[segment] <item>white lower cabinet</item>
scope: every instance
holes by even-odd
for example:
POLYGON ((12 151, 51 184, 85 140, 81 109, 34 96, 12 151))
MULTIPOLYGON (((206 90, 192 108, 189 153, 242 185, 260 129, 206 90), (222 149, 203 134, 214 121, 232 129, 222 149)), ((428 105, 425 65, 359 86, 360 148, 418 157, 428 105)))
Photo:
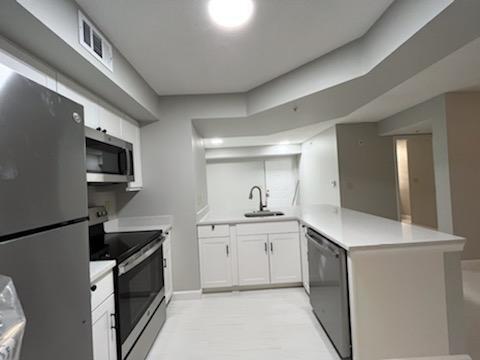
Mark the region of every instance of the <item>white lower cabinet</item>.
POLYGON ((113 274, 111 271, 99 279, 91 283, 92 323, 92 335, 94 360, 117 360, 116 332, 115 325, 115 304, 113 278, 113 274))
POLYGON ((308 253, 308 241, 305 234, 305 230, 303 227, 300 233, 301 258, 302 266, 302 277, 303 285, 308 294, 310 292, 309 285, 309 274, 308 253))
POLYGON ((167 304, 171 300, 173 293, 172 263, 171 248, 171 232, 166 232, 166 239, 163 245, 164 269, 164 277, 165 299, 167 304))
POLYGON ((257 285, 261 285, 270 283, 270 274, 268 236, 266 235, 241 235, 237 237, 238 257, 238 268, 239 286, 257 285))
POLYGON ((212 238, 200 238, 200 250, 201 272, 202 288, 209 288, 230 287, 233 285, 232 280, 232 255, 230 243, 230 237, 216 237, 212 238))
POLYGON ((298 222, 288 222, 232 225, 228 231, 228 225, 198 226, 202 288, 207 289, 212 288, 241 286, 268 286, 272 285, 302 283, 302 270, 298 222))
POLYGON ((92 328, 93 346, 94 360, 117 360, 116 338, 115 325, 115 305, 114 296, 113 294, 92 312, 92 328))
POLYGON ((293 283, 302 281, 301 268, 299 234, 297 233, 289 233, 285 234, 268 234, 270 250, 270 266, 271 284, 293 283))

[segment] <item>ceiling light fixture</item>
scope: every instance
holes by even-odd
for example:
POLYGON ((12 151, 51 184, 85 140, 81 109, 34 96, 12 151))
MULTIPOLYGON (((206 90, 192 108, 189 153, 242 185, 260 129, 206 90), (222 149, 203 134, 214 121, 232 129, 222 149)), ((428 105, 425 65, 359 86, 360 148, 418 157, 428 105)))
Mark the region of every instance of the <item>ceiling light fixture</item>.
POLYGON ((290 145, 290 141, 286 140, 284 141, 279 142, 279 145, 290 145))
POLYGON ((252 0, 210 0, 208 4, 208 11, 211 18, 215 23, 222 27, 231 29, 240 27, 248 22, 252 16, 254 11, 254 4, 252 0))
POLYGON ((224 140, 223 142, 223 139, 219 138, 214 138, 210 140, 211 144, 214 145, 219 145, 223 144, 224 140))

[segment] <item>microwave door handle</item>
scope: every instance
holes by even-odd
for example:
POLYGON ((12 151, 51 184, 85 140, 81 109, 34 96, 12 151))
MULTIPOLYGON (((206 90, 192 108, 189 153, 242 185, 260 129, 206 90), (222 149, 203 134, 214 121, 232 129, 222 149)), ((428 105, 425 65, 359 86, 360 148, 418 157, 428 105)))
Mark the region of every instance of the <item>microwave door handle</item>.
POLYGON ((132 174, 131 163, 132 163, 131 158, 131 153, 128 148, 125 149, 126 155, 126 157, 125 158, 127 163, 126 166, 126 174, 124 175, 130 176, 132 174))

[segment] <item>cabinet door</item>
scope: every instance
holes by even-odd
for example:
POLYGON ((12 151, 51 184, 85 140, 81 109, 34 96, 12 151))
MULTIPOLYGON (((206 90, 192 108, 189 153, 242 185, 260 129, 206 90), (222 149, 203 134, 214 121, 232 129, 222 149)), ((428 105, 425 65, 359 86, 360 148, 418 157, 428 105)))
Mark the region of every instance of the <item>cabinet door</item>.
POLYGON ((237 235, 238 258, 239 286, 251 285, 262 285, 270 283, 268 239, 267 235, 237 235))
POLYGON ((56 92, 56 82, 54 78, 56 74, 52 71, 44 70, 49 72, 47 73, 42 71, 38 69, 26 62, 12 55, 6 51, 0 48, 0 64, 2 64, 14 71, 29 79, 50 89, 56 92))
POLYGON ((99 126, 102 130, 106 130, 106 133, 119 138, 121 137, 121 118, 116 114, 110 110, 102 106, 99 106, 99 126))
POLYGON ((308 294, 309 292, 309 281, 308 248, 308 241, 305 235, 305 232, 303 228, 300 234, 300 236, 301 256, 302 270, 302 277, 303 285, 308 294))
POLYGON ((116 338, 114 314, 115 314, 115 305, 114 296, 113 294, 92 313, 92 330, 93 344, 94 360, 117 360, 116 338))
POLYGON ((141 154, 140 129, 138 125, 131 122, 125 119, 122 119, 121 134, 121 138, 126 141, 130 142, 133 146, 134 162, 134 172, 135 180, 129 183, 127 189, 129 191, 135 191, 140 190, 143 186, 141 154))
POLYGON ((63 77, 59 75, 57 86, 57 92, 62 95, 82 105, 84 109, 84 125, 91 128, 95 129, 99 127, 99 108, 97 104, 90 98, 85 95, 80 88, 68 79, 63 77))
POLYGON ((232 287, 232 267, 230 241, 230 237, 220 237, 218 238, 204 238, 200 239, 200 250, 201 272, 202 288, 232 287))
POLYGON ((276 284, 300 282, 302 281, 300 256, 300 248, 299 233, 288 233, 286 234, 270 234, 269 237, 270 264, 271 282, 272 284, 276 284))
POLYGON ((164 266, 164 275, 165 293, 165 297, 167 304, 171 299, 173 292, 172 265, 171 258, 172 260, 171 253, 171 233, 167 233, 166 241, 163 244, 164 266))

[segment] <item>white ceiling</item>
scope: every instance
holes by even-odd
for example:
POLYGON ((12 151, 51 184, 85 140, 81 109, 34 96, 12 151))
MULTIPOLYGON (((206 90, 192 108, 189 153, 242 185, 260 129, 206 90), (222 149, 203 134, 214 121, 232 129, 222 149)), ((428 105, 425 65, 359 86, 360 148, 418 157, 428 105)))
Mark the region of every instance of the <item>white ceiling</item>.
POLYGON ((256 10, 252 21, 244 28, 238 31, 227 31, 217 28, 208 18, 206 0, 75 0, 159 95, 244 92, 275 78, 323 55, 328 52, 362 36, 391 4, 392 0, 256 0, 256 10))
MULTIPOLYGON (((345 117, 316 123, 308 126, 299 127, 295 129, 262 136, 225 137, 223 145, 217 146, 213 145, 209 139, 205 139, 206 148, 268 145, 272 145, 287 141, 294 143, 301 143, 327 128, 337 123, 368 122, 376 122, 444 93, 462 91, 480 91, 480 39, 477 39, 387 92, 345 117)), ((396 134, 409 134, 429 132, 431 127, 428 119, 419 119, 419 123, 404 129, 396 134)), ((287 108, 271 110, 251 117, 256 119, 267 116, 292 118, 291 112, 287 108)), ((313 118, 318 117, 318 110, 314 108, 306 110, 303 116, 313 118)), ((308 98, 308 102, 302 105, 307 109, 316 102, 315 96, 308 98)))

